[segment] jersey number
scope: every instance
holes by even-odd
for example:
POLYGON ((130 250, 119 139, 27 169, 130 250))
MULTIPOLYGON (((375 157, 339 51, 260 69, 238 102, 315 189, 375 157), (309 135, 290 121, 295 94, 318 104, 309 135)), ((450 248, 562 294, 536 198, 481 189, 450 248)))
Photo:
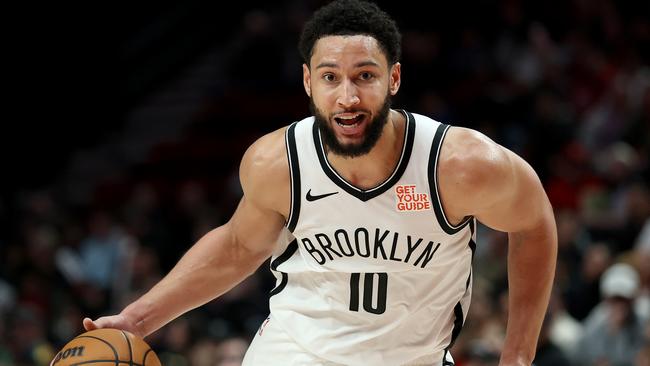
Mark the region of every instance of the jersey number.
POLYGON ((377 314, 381 314, 385 312, 387 299, 387 285, 388 277, 387 273, 364 273, 364 285, 362 290, 360 287, 360 273, 351 273, 350 280, 350 311, 359 311, 359 292, 363 291, 363 309, 367 312, 377 314), (376 289, 374 285, 375 281, 375 276, 378 276, 378 283, 376 289), (376 303, 372 300, 376 291, 376 303))

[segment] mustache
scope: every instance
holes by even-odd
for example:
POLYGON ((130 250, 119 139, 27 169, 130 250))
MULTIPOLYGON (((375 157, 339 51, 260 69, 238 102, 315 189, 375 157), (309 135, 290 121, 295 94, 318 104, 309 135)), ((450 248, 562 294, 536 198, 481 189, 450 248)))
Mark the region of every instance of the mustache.
MULTIPOLYGON (((341 144, 338 140, 332 126, 335 114, 324 115, 316 106, 313 99, 310 96, 309 107, 321 134, 323 145, 332 152, 337 155, 345 157, 354 157, 361 156, 369 152, 375 145, 382 134, 383 128, 388 121, 388 116, 390 112, 391 100, 390 95, 388 92, 383 103, 379 110, 374 113, 368 112, 356 107, 345 109, 346 113, 356 113, 363 112, 367 116, 373 116, 368 124, 364 134, 363 142, 356 144, 341 144)), ((343 113, 338 110, 337 113, 343 113)))

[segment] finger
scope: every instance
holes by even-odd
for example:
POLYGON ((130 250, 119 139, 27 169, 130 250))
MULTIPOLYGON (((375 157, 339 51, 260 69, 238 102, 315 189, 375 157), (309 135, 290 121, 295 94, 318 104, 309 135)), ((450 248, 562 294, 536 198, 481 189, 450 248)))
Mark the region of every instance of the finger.
POLYGON ((97 329, 98 327, 91 319, 86 317, 86 318, 83 319, 83 325, 86 331, 97 329))

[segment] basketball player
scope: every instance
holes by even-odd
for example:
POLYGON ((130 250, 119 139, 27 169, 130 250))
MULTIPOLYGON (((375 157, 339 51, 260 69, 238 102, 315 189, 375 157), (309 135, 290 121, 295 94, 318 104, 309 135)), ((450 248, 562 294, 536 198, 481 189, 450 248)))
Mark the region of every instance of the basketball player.
POLYGON ((245 365, 454 365, 448 351, 462 326, 469 308, 472 278, 471 265, 476 233, 476 219, 492 228, 509 233, 509 318, 500 365, 531 365, 554 274, 556 253, 556 230, 552 209, 535 172, 524 160, 476 131, 446 125, 409 111, 390 109, 390 99, 400 90, 400 34, 393 20, 375 5, 361 1, 341 0, 323 6, 305 26, 299 45, 304 58, 303 82, 314 115, 258 139, 244 154, 239 172, 244 195, 231 220, 202 237, 163 280, 117 315, 84 321, 85 328, 116 327, 146 336, 182 314, 221 295, 255 271, 267 258, 278 283, 270 294, 270 314, 257 333, 244 360, 245 365))

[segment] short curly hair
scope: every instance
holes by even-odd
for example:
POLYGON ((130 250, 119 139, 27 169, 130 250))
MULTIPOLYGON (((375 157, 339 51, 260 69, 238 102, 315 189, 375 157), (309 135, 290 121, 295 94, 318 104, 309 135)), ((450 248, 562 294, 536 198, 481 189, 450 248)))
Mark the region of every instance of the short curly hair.
POLYGON ((336 0, 324 6, 315 12, 312 17, 305 25, 301 34, 298 47, 304 62, 309 66, 316 40, 326 36, 345 35, 365 35, 376 38, 390 65, 397 63, 401 56, 401 35, 395 21, 386 13, 379 8, 376 4, 360 0, 336 0))

